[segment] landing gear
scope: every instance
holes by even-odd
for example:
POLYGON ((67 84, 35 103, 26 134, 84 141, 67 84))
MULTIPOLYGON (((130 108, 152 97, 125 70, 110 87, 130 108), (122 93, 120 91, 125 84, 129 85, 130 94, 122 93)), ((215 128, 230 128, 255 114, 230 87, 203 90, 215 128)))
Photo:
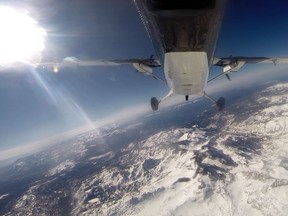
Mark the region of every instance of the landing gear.
POLYGON ((221 97, 217 100, 216 105, 218 108, 218 109, 220 112, 224 110, 226 102, 226 99, 223 97, 221 97))
POLYGON ((151 107, 153 111, 157 111, 159 107, 159 102, 156 97, 152 97, 150 101, 151 107))
POLYGON ((223 97, 221 97, 216 101, 204 92, 204 96, 216 105, 218 109, 219 112, 220 110, 220 112, 224 110, 225 109, 226 99, 223 97))
MULTIPOLYGON (((166 96, 159 100, 155 97, 152 97, 150 101, 150 104, 153 111, 157 111, 160 103, 175 94, 171 91, 166 95, 166 96)), ((212 98, 204 92, 204 97, 205 97, 210 100, 213 104, 215 104, 220 112, 224 110, 226 102, 225 98, 224 97, 220 97, 217 101, 212 98)), ((185 95, 185 100, 188 101, 189 97, 189 95, 185 95)))
POLYGON ((159 101, 156 97, 152 97, 150 101, 150 104, 153 111, 157 111, 159 107, 160 102, 161 102, 172 96, 174 94, 173 91, 170 91, 167 95, 160 100, 159 101))

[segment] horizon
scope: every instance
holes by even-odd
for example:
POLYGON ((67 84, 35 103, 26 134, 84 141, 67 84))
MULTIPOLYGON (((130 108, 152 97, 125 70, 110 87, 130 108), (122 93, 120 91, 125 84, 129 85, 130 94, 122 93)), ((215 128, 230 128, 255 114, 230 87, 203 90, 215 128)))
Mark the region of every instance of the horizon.
MULTIPOLYGON (((21 158, 41 152, 61 142, 77 137, 78 135, 86 133, 90 131, 97 130, 110 125, 119 124, 125 124, 140 120, 148 116, 161 114, 163 112, 167 112, 171 108, 181 106, 193 106, 194 103, 203 98, 198 95, 187 102, 183 102, 183 97, 177 96, 165 102, 159 111, 154 112, 150 110, 150 107, 146 104, 128 109, 124 109, 113 115, 97 121, 88 123, 88 124, 57 134, 53 136, 48 136, 36 141, 24 143, 13 148, 8 148, 0 151, 0 162, 4 162, 5 166, 21 158)), ((253 89, 264 84, 271 83, 274 85, 275 81, 282 83, 288 83, 288 78, 283 71, 288 71, 288 65, 286 66, 272 67, 265 71, 259 71, 253 74, 248 74, 245 76, 234 77, 238 83, 245 83, 245 86, 238 84, 236 87, 234 82, 230 82, 223 87, 222 82, 213 83, 207 87, 207 92, 212 91, 214 95, 221 95, 222 91, 237 92, 238 90, 247 91, 247 89, 253 89), (273 76, 274 80, 270 78, 272 70, 274 72, 273 76), (262 75, 262 79, 258 76, 262 75)), ((208 108, 212 110, 214 106, 207 100, 207 104, 211 104, 208 108)))
MULTIPOLYGON (((61 71, 57 74, 49 73, 32 73, 27 72, 19 73, 8 71, 0 73, 0 95, 2 116, 0 126, 0 160, 8 149, 24 148, 31 144, 69 132, 104 119, 111 119, 118 114, 140 106, 149 107, 149 99, 154 96, 161 97, 167 93, 168 88, 150 77, 135 73, 133 68, 128 66, 108 68, 104 67, 61 71)), ((132 1, 119 2, 107 1, 103 2, 88 0, 84 2, 72 1, 68 3, 50 0, 51 6, 44 1, 25 3, 18 1, 5 1, 0 2, 6 5, 12 3, 18 7, 24 6, 31 10, 31 15, 35 15, 38 24, 46 30, 46 48, 43 55, 43 59, 62 59, 68 56, 74 56, 80 58, 94 58, 103 59, 141 57, 149 57, 154 51, 137 11, 132 1)), ((267 0, 260 3, 245 1, 231 1, 225 14, 215 56, 236 56, 240 55, 251 56, 288 56, 288 51, 285 47, 288 31, 283 28, 288 21, 285 8, 286 2, 282 0, 276 5, 267 0)), ((241 72, 231 74, 232 82, 228 81, 223 77, 212 83, 230 89, 239 86, 247 85, 247 81, 241 81, 241 77, 249 81, 266 78, 273 79, 277 77, 273 72, 287 67, 280 65, 245 65, 241 72), (261 74, 261 70, 270 70, 268 74, 261 74)), ((209 71, 211 77, 217 74, 221 69, 214 67, 209 71)), ((154 70, 158 76, 163 77, 162 67, 154 70)), ((178 101, 177 97, 166 104, 178 101)), ((216 90, 210 92, 210 95, 217 94, 216 90)))

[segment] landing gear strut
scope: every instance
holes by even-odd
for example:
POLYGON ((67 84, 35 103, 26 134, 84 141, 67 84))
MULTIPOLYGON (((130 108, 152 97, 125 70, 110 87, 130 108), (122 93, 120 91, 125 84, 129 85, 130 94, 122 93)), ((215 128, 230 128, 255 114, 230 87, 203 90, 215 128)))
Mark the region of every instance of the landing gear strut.
POLYGON ((153 111, 157 111, 159 107, 160 102, 161 102, 172 96, 174 94, 173 91, 170 91, 167 95, 160 100, 159 101, 156 97, 152 97, 150 101, 150 104, 153 111))
MULTIPOLYGON (((150 104, 153 111, 157 111, 159 107, 160 102, 161 102, 172 96, 174 94, 171 90, 167 95, 160 100, 159 101, 156 97, 152 97, 150 101, 150 104)), ((204 92, 204 96, 216 105, 219 111, 223 111, 225 107, 226 101, 224 97, 220 97, 217 101, 212 98, 204 92)), ((187 101, 189 99, 189 95, 185 95, 185 100, 187 101)))

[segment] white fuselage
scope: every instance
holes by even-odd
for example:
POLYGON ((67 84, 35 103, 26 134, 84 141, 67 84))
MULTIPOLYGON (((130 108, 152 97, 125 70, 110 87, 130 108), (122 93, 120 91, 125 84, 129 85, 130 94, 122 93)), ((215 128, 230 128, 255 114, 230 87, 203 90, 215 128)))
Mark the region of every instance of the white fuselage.
POLYGON ((196 52, 190 51, 192 52, 175 52, 165 53, 164 66, 164 71, 166 80, 169 87, 175 94, 186 95, 202 95, 207 82, 209 72, 209 68, 207 56, 206 52, 196 52))
POLYGON ((209 68, 212 63, 223 15, 226 0, 196 0, 192 1, 180 0, 175 1, 161 0, 134 0, 141 18, 157 53, 157 55, 164 69, 165 77, 169 87, 174 94, 187 95, 203 95, 209 73, 209 68))

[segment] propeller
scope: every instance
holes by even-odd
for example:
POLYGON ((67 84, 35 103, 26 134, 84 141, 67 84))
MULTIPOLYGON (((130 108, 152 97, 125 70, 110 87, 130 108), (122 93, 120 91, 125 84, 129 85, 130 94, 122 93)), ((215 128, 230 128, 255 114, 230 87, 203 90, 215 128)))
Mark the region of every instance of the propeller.
MULTIPOLYGON (((165 80, 159 77, 153 73, 153 67, 155 66, 151 65, 150 67, 149 63, 150 65, 149 60, 146 64, 147 58, 146 60, 145 58, 143 62, 135 63, 133 63, 134 69, 135 67, 135 72, 139 72, 144 74, 147 75, 151 75, 154 79, 159 81, 165 84, 165 85, 167 84, 165 80)), ((153 54, 147 59, 150 60, 154 60, 154 56, 153 54)))
POLYGON ((229 74, 227 73, 221 72, 223 73, 221 73, 214 77, 209 80, 208 79, 208 83, 224 75, 225 75, 228 80, 231 81, 231 78, 229 74))
POLYGON ((225 73, 226 78, 230 81, 231 81, 230 75, 227 73, 225 73))

